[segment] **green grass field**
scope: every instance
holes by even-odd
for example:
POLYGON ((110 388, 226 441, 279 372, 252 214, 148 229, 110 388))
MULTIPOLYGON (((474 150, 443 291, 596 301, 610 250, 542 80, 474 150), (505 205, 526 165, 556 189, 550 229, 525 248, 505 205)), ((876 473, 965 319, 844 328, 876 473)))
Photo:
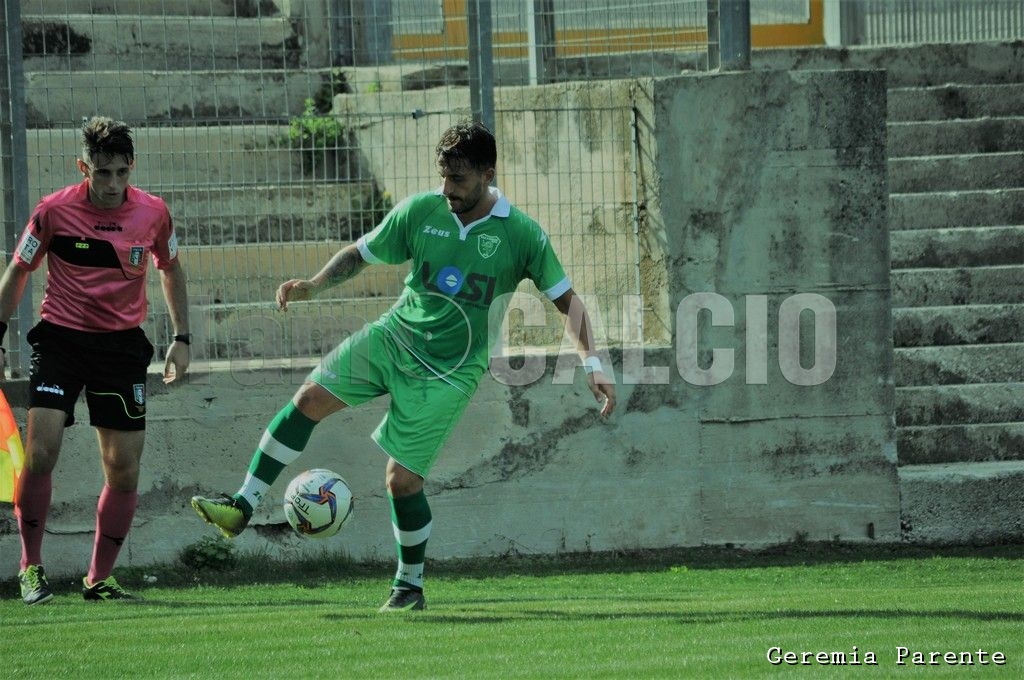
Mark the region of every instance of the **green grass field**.
POLYGON ((294 568, 259 560, 224 571, 198 572, 184 568, 118 570, 117 575, 145 599, 136 603, 83 602, 72 579, 53 579, 58 596, 45 606, 25 607, 17 597, 16 584, 6 581, 0 603, 0 678, 565 678, 920 677, 947 677, 975 671, 1019 678, 1024 670, 1024 598, 1021 594, 1022 546, 973 549, 871 548, 807 544, 754 553, 721 549, 445 562, 428 571, 428 611, 402 617, 375 613, 386 594, 389 565, 351 565, 328 559, 294 568), (803 652, 844 653, 846 667, 798 663, 803 652), (974 659, 974 668, 952 665, 931 653, 953 653, 957 662, 974 659), (157 583, 146 586, 143 573, 157 575, 157 583), (898 663, 899 646, 908 650, 903 666, 898 663), (796 653, 796 666, 784 661, 787 652, 796 653))

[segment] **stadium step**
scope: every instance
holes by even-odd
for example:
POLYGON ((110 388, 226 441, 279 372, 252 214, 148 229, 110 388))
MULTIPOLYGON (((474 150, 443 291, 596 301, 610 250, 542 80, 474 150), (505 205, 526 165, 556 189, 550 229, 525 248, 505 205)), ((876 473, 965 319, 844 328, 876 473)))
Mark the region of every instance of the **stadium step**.
POLYGON ((1014 342, 1024 337, 1024 303, 1018 304, 973 305, 957 305, 930 307, 899 307, 893 309, 893 341, 895 347, 946 345, 959 345, 1014 342))
MULTIPOLYGON (((141 127, 133 132, 138 157, 132 183, 158 194, 175 187, 216 186, 254 189, 269 183, 292 184, 316 179, 343 182, 358 181, 368 173, 359 166, 358 150, 350 146, 347 137, 327 152, 290 146, 288 125, 251 124, 247 125, 184 127, 141 127)), ((76 128, 31 129, 26 134, 31 195, 40 196, 51 187, 77 181, 81 177, 74 165, 66 160, 79 152, 80 132, 76 128)))
POLYGON ((890 74, 888 100, 891 271, 897 438, 903 539, 920 543, 1009 541, 1024 537, 1020 509, 1024 494, 1024 335, 1024 103, 1024 73, 1019 45, 1011 46, 1000 64, 975 59, 985 47, 949 46, 949 58, 941 65, 922 66, 916 77, 903 70, 913 66, 913 50, 903 53, 908 60, 890 74))
POLYGON ((1024 379, 1024 342, 990 344, 898 348, 894 350, 895 381, 897 386, 949 385, 953 384, 1018 382, 1024 379))
POLYGON ((890 159, 888 163, 890 189, 891 193, 916 193, 989 189, 1005 189, 1024 186, 1024 151, 1011 151, 998 153, 919 156, 890 159))
POLYGON ((1024 460, 1024 422, 1005 422, 1001 423, 960 424, 930 426, 904 426, 899 428, 897 446, 900 465, 904 465, 1015 460, 1024 460))
POLYGON ((50 15, 22 15, 22 31, 26 38, 25 67, 27 71, 91 71, 99 64, 124 70, 183 70, 199 68, 212 70, 297 68, 302 66, 302 39, 286 16, 260 17, 173 15, 151 16, 135 14, 69 14, 58 16, 50 15))
POLYGON ((914 193, 895 193, 890 195, 890 230, 949 228, 972 226, 1011 225, 1024 225, 1024 186, 1004 189, 951 191, 914 193))
POLYGON ((1024 116, 1008 116, 963 120, 888 122, 888 154, 894 158, 910 156, 974 153, 989 153, 1024 150, 1024 116))
POLYGON ((901 44, 897 46, 849 46, 837 51, 814 47, 757 49, 751 56, 752 67, 758 68, 820 70, 832 70, 837 68, 880 69, 887 71, 888 88, 931 87, 949 83, 978 84, 1024 83, 1024 48, 1019 41, 988 42, 969 42, 941 45, 941 53, 934 44, 901 44))
MULTIPOLYGON (((195 298, 213 305, 223 304, 232 305, 251 303, 273 303, 276 290, 280 283, 290 278, 312 276, 339 250, 349 243, 335 240, 331 241, 264 243, 207 247, 191 247, 182 251, 183 265, 188 273, 190 290, 195 298)), ((407 266, 381 266, 368 269, 357 278, 336 289, 325 292, 328 297, 346 297, 395 299, 401 291, 408 270, 407 266)))
POLYGON ((1024 82, 990 84, 954 83, 925 87, 897 87, 888 89, 888 121, 893 122, 963 119, 1020 115, 1021 109, 1020 103, 1024 98, 1024 82))
POLYGON ((1024 265, 998 265, 992 266, 945 268, 894 269, 891 273, 892 303, 894 307, 918 307, 975 304, 991 304, 1014 303, 1024 299, 1024 265))
POLYGON ((979 544, 1024 540, 1024 514, 1020 510, 1024 505, 1024 460, 1005 461, 949 463, 901 466, 898 471, 904 541, 918 544, 963 543, 967 540, 979 544))
POLYGON ((307 302, 290 303, 286 312, 280 311, 272 300, 246 304, 203 304, 193 307, 193 327, 201 330, 193 334, 203 339, 192 348, 194 359, 260 360, 293 357, 323 357, 343 339, 357 331, 367 323, 380 317, 395 302, 393 297, 330 297, 307 302))
POLYGON ((337 184, 319 183, 312 185, 269 185, 245 187, 216 186, 205 188, 178 186, 156 190, 171 207, 179 239, 191 247, 245 243, 328 240, 354 240, 374 227, 384 213, 372 184, 337 184))
POLYGON ((966 267, 993 265, 1024 264, 1024 226, 929 229, 893 231, 890 236, 891 266, 896 269, 966 267))
POLYGON ((1004 383, 981 383, 957 385, 933 385, 898 387, 896 391, 896 421, 898 426, 912 426, 1020 422, 1024 421, 1024 382, 1008 382, 1004 383))
POLYGON ((21 7, 22 15, 90 14, 102 15, 128 13, 138 16, 155 16, 159 15, 178 16, 196 15, 201 16, 251 16, 259 14, 264 16, 275 13, 272 3, 243 0, 131 0, 127 8, 124 0, 22 0, 21 7))
POLYGON ((138 71, 26 72, 26 120, 29 128, 48 128, 50 120, 79 120, 83 111, 94 111, 97 98, 105 101, 108 109, 117 111, 119 117, 126 120, 146 120, 213 121, 217 119, 285 120, 303 113, 305 99, 314 97, 321 87, 330 84, 332 69, 253 70, 233 69, 206 71, 200 79, 186 72, 168 71, 138 71), (111 83, 108 89, 95 83, 111 83))

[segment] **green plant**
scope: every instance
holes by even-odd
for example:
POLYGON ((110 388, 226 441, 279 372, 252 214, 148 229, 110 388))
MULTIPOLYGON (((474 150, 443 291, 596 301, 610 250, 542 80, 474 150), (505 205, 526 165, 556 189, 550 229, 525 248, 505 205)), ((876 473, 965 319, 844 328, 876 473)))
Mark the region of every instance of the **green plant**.
POLYGON ((291 148, 299 150, 302 155, 302 163, 304 172, 325 172, 334 161, 334 156, 341 146, 346 133, 344 125, 335 117, 319 110, 313 98, 307 98, 304 103, 304 109, 301 115, 290 120, 288 134, 288 144, 291 148))
POLYGON ((345 134, 345 128, 335 117, 318 110, 313 98, 307 98, 304 103, 304 109, 301 115, 290 120, 288 136, 290 145, 294 148, 316 150, 335 149, 343 138, 345 134))
POLYGON ((186 566, 198 570, 210 569, 219 570, 227 570, 233 567, 237 562, 235 547, 229 540, 221 536, 205 536, 197 542, 183 548, 179 559, 186 566))

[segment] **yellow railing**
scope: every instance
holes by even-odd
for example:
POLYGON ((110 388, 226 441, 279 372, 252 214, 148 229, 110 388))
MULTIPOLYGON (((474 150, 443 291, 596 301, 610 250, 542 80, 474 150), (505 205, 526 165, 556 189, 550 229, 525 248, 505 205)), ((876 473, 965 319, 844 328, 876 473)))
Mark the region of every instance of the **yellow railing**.
MULTIPOLYGON (((556 30, 555 49, 557 56, 597 55, 602 53, 673 49, 704 49, 708 42, 706 27, 680 26, 675 28, 659 27, 603 30, 599 28, 556 30)), ((442 0, 443 28, 439 34, 411 33, 396 34, 393 39, 394 56, 400 60, 423 59, 467 59, 468 33, 466 0, 442 0)), ((756 24, 751 26, 751 43, 754 48, 817 45, 824 45, 824 0, 808 0, 808 21, 804 23, 756 24)), ((528 49, 525 31, 499 31, 493 35, 493 50, 495 58, 526 58, 528 49)))

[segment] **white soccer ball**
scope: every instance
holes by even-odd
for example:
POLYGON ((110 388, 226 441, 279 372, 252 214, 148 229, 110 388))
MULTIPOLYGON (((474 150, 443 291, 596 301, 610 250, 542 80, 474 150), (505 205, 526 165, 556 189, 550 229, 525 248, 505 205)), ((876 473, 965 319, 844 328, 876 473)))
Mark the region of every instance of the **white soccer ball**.
POLYGON ((325 538, 337 534, 351 516, 354 503, 351 491, 344 479, 332 471, 324 469, 313 469, 301 473, 290 481, 285 491, 283 507, 286 519, 295 532, 304 537, 325 538))

